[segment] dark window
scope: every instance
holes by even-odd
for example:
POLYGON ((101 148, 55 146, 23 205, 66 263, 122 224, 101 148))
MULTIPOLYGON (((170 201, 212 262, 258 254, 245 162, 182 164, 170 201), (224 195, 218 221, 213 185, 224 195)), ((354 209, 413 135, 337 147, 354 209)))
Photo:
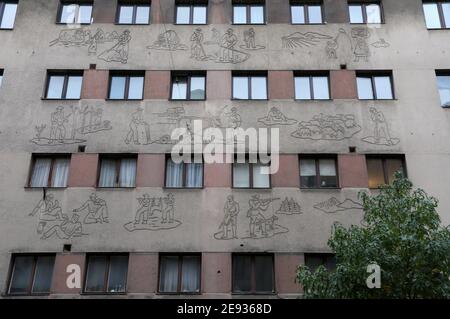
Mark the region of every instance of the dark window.
POLYGON ((322 2, 300 1, 291 1, 291 20, 292 24, 323 24, 323 15, 322 2))
POLYGON ((204 73, 172 73, 172 85, 171 100, 205 100, 206 96, 206 77, 204 73))
POLYGON ((13 255, 12 260, 11 274, 8 293, 12 295, 26 295, 49 294, 51 286, 55 256, 53 255, 13 255))
POLYGON ((121 72, 117 73, 112 73, 110 77, 110 82, 109 99, 114 100, 143 100, 144 80, 145 76, 143 72, 136 72, 126 73, 121 72))
POLYGON ((275 292, 274 281, 274 258, 272 254, 264 254, 260 255, 256 254, 233 254, 233 266, 232 270, 233 286, 233 293, 264 293, 266 294, 275 292))
POLYGON ((18 5, 18 1, 0 1, 0 29, 13 29, 18 5))
POLYGON ((439 93, 442 108, 443 107, 450 107, 450 72, 448 72, 436 71, 437 81, 439 93))
POLYGON ((391 184, 394 180, 394 176, 397 171, 401 171, 404 176, 406 176, 406 169, 404 156, 366 156, 367 165, 369 181, 369 188, 377 188, 383 185, 391 184))
POLYGON ((258 72, 252 74, 238 73, 233 73, 233 89, 233 99, 246 100, 267 100, 267 74, 258 72))
POLYGON ((248 1, 242 0, 240 1, 233 1, 233 24, 265 24, 265 1, 248 1))
POLYGON ((0 69, 0 88, 2 85, 3 78, 4 70, 0 69))
POLYGON ((302 188, 334 188, 338 187, 337 162, 335 157, 320 157, 300 156, 300 184, 302 188))
POLYGON ((233 164, 233 188, 271 188, 271 177, 269 173, 270 163, 265 164, 258 160, 252 160, 256 163, 251 162, 248 156, 246 156, 245 163, 237 163, 238 156, 233 164))
POLYGON ((168 188, 203 188, 203 162, 197 163, 195 162, 194 155, 191 163, 175 163, 169 155, 166 160, 166 171, 165 186, 168 188))
POLYGON ((87 262, 86 280, 84 290, 87 293, 103 293, 101 294, 110 293, 125 293, 126 291, 128 267, 128 255, 116 254, 118 255, 88 255, 87 262))
POLYGON ((336 267, 336 260, 334 254, 318 253, 307 253, 304 255, 305 259, 305 265, 309 267, 311 271, 315 271, 319 266, 323 266, 328 270, 334 270, 336 267))
POLYGON ((363 72, 365 73, 357 73, 357 82, 358 98, 361 100, 389 100, 394 99, 394 94, 392 76, 392 72, 379 72, 372 74, 363 72))
POLYGON ((92 12, 93 6, 92 2, 84 1, 61 1, 60 7, 58 15, 58 23, 71 24, 92 24, 92 12))
POLYGON ((362 3, 354 2, 349 2, 349 9, 350 23, 355 24, 372 24, 383 23, 382 5, 378 2, 360 2, 362 3))
POLYGON ((112 157, 105 156, 100 159, 100 173, 98 183, 98 187, 112 188, 117 187, 135 187, 136 172, 136 168, 137 162, 136 157, 120 157, 110 156, 112 157))
POLYGON ((200 291, 201 263, 201 259, 200 255, 189 255, 160 255, 159 276, 159 292, 164 293, 180 294, 199 293, 200 291))
POLYGON ((48 76, 47 83, 46 93, 45 97, 48 99, 80 99, 83 80, 83 71, 75 71, 63 72, 57 71, 59 72, 48 72, 48 76))
MULTIPOLYGON (((66 187, 69 173, 70 161, 70 156, 61 156, 33 156, 32 167, 31 172, 29 180, 29 187, 66 187)), ((52 117, 56 117, 59 110, 57 112, 53 113, 52 117)), ((56 140, 59 136, 55 136, 56 140)))
POLYGON ((177 1, 176 6, 176 19, 175 24, 207 24, 207 7, 208 1, 177 1))
POLYGON ((326 100, 330 99, 329 78, 328 73, 315 73, 311 74, 295 74, 295 98, 299 100, 326 100))
POLYGON ((450 28, 450 1, 424 1, 423 6, 424 13, 426 22, 427 29, 443 29, 450 28))
POLYGON ((116 22, 119 24, 135 24, 139 25, 144 24, 150 24, 150 0, 146 1, 120 1, 118 5, 116 22))

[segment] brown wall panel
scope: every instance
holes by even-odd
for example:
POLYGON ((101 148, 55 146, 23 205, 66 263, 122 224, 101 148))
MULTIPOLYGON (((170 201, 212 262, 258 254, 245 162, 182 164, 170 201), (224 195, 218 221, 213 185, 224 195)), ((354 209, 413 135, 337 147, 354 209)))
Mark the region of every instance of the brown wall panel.
POLYGON ((331 92, 331 99, 357 99, 356 75, 355 71, 345 70, 334 70, 330 72, 331 92))
POLYGON ((136 186, 139 187, 164 187, 165 159, 165 154, 139 154, 138 157, 137 167, 136 186))
POLYGON ((109 72, 105 70, 84 70, 83 84, 81 96, 82 99, 106 99, 108 95, 109 72))
POLYGON ((68 186, 71 187, 95 187, 97 183, 97 175, 98 163, 99 159, 98 154, 94 154, 76 153, 77 154, 72 154, 69 173, 68 186))
POLYGON ((170 85, 171 75, 170 71, 146 71, 146 75, 144 93, 144 99, 162 99, 167 100, 170 96, 170 85))
POLYGON ((368 178, 366 160, 365 155, 357 154, 339 154, 338 157, 339 176, 340 184, 341 188, 368 188, 368 178))

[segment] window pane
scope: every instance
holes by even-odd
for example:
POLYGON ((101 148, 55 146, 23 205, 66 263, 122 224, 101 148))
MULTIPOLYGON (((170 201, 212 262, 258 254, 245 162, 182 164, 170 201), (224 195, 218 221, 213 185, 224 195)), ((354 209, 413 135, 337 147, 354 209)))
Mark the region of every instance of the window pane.
POLYGON ((374 78, 375 85, 376 91, 376 98, 379 99, 393 99, 391 82, 391 78, 388 76, 377 77, 379 76, 375 77, 374 78))
POLYGON ((203 186, 203 164, 201 163, 186 163, 186 187, 198 188, 203 186))
POLYGON ((124 24, 131 24, 133 20, 133 6, 121 6, 120 8, 119 19, 119 23, 124 24))
POLYGON ((441 103, 442 106, 445 106, 450 107, 450 76, 437 76, 438 86, 441 103))
POLYGON ((187 77, 175 77, 172 87, 172 99, 176 100, 179 99, 183 99, 181 100, 187 99, 187 77))
POLYGON ((54 256, 40 256, 37 261, 32 292, 35 293, 49 293, 50 291, 52 279, 54 263, 54 256))
POLYGON ((316 187, 316 164, 314 159, 304 159, 300 160, 300 167, 301 183, 301 187, 316 187))
POLYGON ((305 23, 304 6, 291 6, 291 11, 292 23, 295 24, 303 24, 305 23))
POLYGON ((11 29, 14 27, 14 23, 17 9, 17 4, 10 3, 6 3, 8 4, 5 4, 3 16, 1 21, 0 28, 7 29, 11 29))
POLYGON ((50 76, 47 93, 47 98, 52 99, 52 98, 57 99, 63 98, 62 97, 62 95, 65 77, 63 76, 50 76))
POLYGON ((19 256, 15 257, 14 264, 10 288, 10 293, 15 294, 21 294, 28 293, 32 279, 33 266, 34 262, 34 256, 19 256))
POLYGON ((99 183, 99 187, 113 187, 115 186, 116 176, 116 161, 113 159, 103 159, 101 162, 100 174, 99 183))
POLYGON ((260 99, 267 99, 267 84, 266 77, 252 77, 251 80, 251 99, 257 100, 260 99))
POLYGON ((182 187, 183 185, 183 172, 184 164, 182 163, 176 163, 174 162, 170 159, 167 160, 166 173, 166 187, 182 187))
POLYGON ((0 74, 0 86, 1 88, 3 77, 3 76, 4 75, 0 74))
POLYGON ((353 23, 363 23, 363 17, 362 6, 360 5, 351 5, 349 6, 350 22, 353 23))
POLYGON ((132 158, 128 159, 122 159, 121 161, 119 179, 119 186, 122 187, 134 187, 135 185, 136 171, 136 159, 132 158))
POLYGON ((190 22, 190 7, 188 6, 178 6, 177 9, 177 14, 176 23, 179 24, 189 24, 190 22))
POLYGON ((77 9, 78 6, 76 5, 64 5, 62 8, 60 20, 60 23, 74 23, 75 21, 75 16, 77 9))
POLYGON ((183 256, 182 273, 181 292, 200 292, 200 258, 196 256, 183 256))
POLYGON ((110 97, 110 99, 124 99, 125 97, 125 91, 126 77, 113 76, 111 80, 110 97))
POLYGON ((321 187, 337 187, 337 180, 336 167, 335 160, 331 159, 320 159, 319 162, 320 186, 321 187))
POLYGON ((273 260, 272 256, 255 256, 255 271, 256 285, 255 290, 258 292, 273 292, 273 260))
POLYGON ((81 95, 82 82, 83 78, 82 76, 69 76, 68 79, 66 97, 66 99, 79 99, 81 95))
POLYGON ((89 257, 87 273, 86 287, 85 290, 89 292, 105 292, 105 279, 107 268, 107 260, 108 260, 107 256, 93 256, 89 257))
POLYGON ((319 24, 317 23, 322 23, 322 15, 321 6, 309 6, 308 9, 309 23, 314 24, 314 23, 319 24))
POLYGON ((334 255, 328 254, 305 254, 305 265, 309 267, 311 271, 315 271, 321 265, 325 267, 326 269, 331 270, 335 269, 336 264, 336 260, 334 255))
POLYGON ((329 99, 328 77, 313 77, 313 83, 314 99, 318 100, 323 99, 329 99))
POLYGON ((369 181, 369 188, 376 188, 380 186, 381 185, 385 184, 384 174, 382 160, 380 159, 367 159, 367 165, 369 181))
POLYGON ((357 77, 357 82, 358 98, 362 100, 367 99, 372 99, 374 98, 372 86, 372 82, 371 78, 367 77, 357 77))
POLYGON ((233 166, 233 187, 250 187, 249 172, 249 164, 243 163, 234 163, 233 166))
POLYGON ((381 9, 379 5, 377 4, 369 4, 366 6, 367 22, 368 23, 381 23, 381 9))
POLYGON ((247 99, 249 98, 248 93, 248 78, 246 77, 233 77, 233 98, 236 99, 247 99))
POLYGON ((251 20, 250 23, 253 24, 263 24, 265 20, 264 17, 264 7, 262 6, 251 6, 250 11, 250 15, 251 20))
POLYGON ((423 4, 424 13, 427 27, 429 29, 441 28, 440 18, 439 15, 438 8, 437 4, 423 4))
POLYGON ((251 281, 252 283, 252 270, 251 272, 252 265, 251 256, 233 256, 233 291, 238 292, 248 292, 252 290, 251 281))
POLYGON ((48 182, 51 164, 51 159, 49 158, 37 158, 35 161, 31 178, 30 183, 30 187, 46 187, 48 186, 48 182))
POLYGON ((88 5, 82 5, 84 6, 80 6, 78 18, 78 23, 86 24, 90 24, 91 23, 92 11, 92 6, 88 5))
POLYGON ((191 77, 190 92, 190 99, 205 99, 205 77, 191 77))
POLYGON ((269 188, 270 186, 270 175, 268 174, 262 174, 262 168, 264 167, 268 168, 268 165, 257 164, 253 164, 253 187, 256 188, 269 188))
POLYGON ((130 77, 129 84, 128 99, 143 99, 143 95, 144 77, 141 76, 137 77, 130 77))
POLYGON ((54 187, 66 187, 69 173, 70 162, 70 158, 63 158, 59 159, 55 159, 52 176, 52 181, 51 186, 54 187))
POLYGON ((403 175, 404 174, 403 161, 400 159, 387 159, 386 162, 386 167, 388 179, 388 183, 391 184, 392 184, 395 178, 395 176, 394 176, 397 171, 401 171, 403 175))
POLYGON ((149 24, 150 20, 150 7, 148 6, 138 6, 136 12, 136 19, 135 23, 138 24, 149 24))
POLYGON ((450 28, 450 3, 442 3, 442 7, 446 28, 450 28))
POLYGON ((110 263, 108 283, 108 288, 107 292, 117 293, 126 291, 127 274, 128 268, 128 256, 110 256, 110 263))
POLYGON ((311 98, 310 83, 310 78, 308 77, 296 77, 295 80, 295 97, 296 99, 305 100, 310 100, 311 98))
POLYGON ((160 271, 160 277, 159 290, 162 292, 177 292, 178 282, 178 265, 179 261, 177 256, 161 256, 160 271))
POLYGON ((246 7, 244 6, 234 6, 233 9, 233 23, 236 24, 246 24, 247 22, 247 14, 246 7))
POLYGON ((207 16, 207 7, 201 6, 194 6, 193 11, 193 24, 206 24, 207 16))

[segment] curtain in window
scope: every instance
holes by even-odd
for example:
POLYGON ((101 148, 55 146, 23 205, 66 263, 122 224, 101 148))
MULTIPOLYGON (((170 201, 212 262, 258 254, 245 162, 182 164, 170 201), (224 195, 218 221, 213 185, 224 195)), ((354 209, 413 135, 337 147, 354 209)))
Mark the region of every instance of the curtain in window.
POLYGON ((270 175, 268 174, 264 174, 262 173, 263 167, 269 168, 269 165, 258 164, 254 164, 253 167, 253 187, 258 188, 269 188, 270 186, 270 175))
POLYGON ((178 163, 180 164, 174 163, 170 158, 167 162, 166 182, 166 186, 169 187, 182 187, 183 175, 183 163, 178 163))
POLYGON ((186 187, 196 188, 202 187, 203 177, 203 164, 201 163, 187 163, 186 166, 187 171, 186 174, 186 187))
POLYGON ((56 159, 54 165, 53 170, 52 183, 52 187, 66 187, 68 178, 70 162, 70 159, 66 158, 62 159, 56 159))
POLYGON ((90 256, 88 263, 87 275, 86 286, 86 291, 93 292, 100 292, 104 291, 105 287, 105 279, 107 267, 107 256, 90 256))
POLYGON ((120 187, 134 187, 135 185, 136 171, 136 159, 132 158, 133 159, 122 159, 121 162, 120 172, 119 179, 119 183, 120 187))
POLYGON ((125 292, 126 290, 127 275, 128 267, 128 256, 111 256, 110 259, 109 275, 108 280, 108 292, 125 292))
POLYGON ((30 186, 33 187, 46 187, 48 186, 48 182, 51 164, 51 159, 47 158, 37 158, 35 161, 33 169, 32 176, 30 182, 30 186))
POLYGON ((187 256, 183 258, 182 271, 182 283, 181 292, 199 292, 199 286, 200 266, 199 257, 193 256, 187 256))
POLYGON ((250 186, 249 173, 249 166, 248 164, 240 163, 235 163, 233 166, 233 181, 234 187, 248 187, 250 186))
POLYGON ((55 256, 40 256, 37 260, 34 279, 32 293, 46 293, 50 292, 50 288, 52 280, 53 269, 55 260, 55 256))
POLYGON ((29 285, 32 279, 33 266, 34 262, 34 257, 30 256, 22 256, 20 257, 16 257, 15 260, 13 272, 10 287, 10 293, 28 293, 29 285))
POLYGON ((174 256, 166 256, 161 258, 160 281, 160 292, 176 292, 178 284, 178 257, 174 256))
POLYGON ((112 159, 103 159, 101 162, 101 168, 99 182, 99 187, 114 187, 116 176, 116 161, 112 159))

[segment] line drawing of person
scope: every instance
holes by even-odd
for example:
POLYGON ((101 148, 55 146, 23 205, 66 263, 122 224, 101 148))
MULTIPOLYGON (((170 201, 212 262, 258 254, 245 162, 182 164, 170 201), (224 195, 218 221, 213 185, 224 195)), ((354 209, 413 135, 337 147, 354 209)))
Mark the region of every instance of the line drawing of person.
POLYGON ((205 60, 207 56, 203 47, 203 42, 204 38, 201 28, 196 28, 190 39, 191 43, 192 41, 191 48, 191 58, 193 58, 197 60, 205 60))
POLYGON ((47 194, 44 199, 40 200, 39 202, 33 210, 28 216, 35 216, 39 211, 39 221, 48 221, 63 220, 63 216, 61 207, 58 200, 54 200, 54 196, 51 194, 47 194))
POLYGON ((247 29, 249 30, 244 31, 244 41, 248 49, 254 49, 256 48, 255 37, 255 32, 253 28, 247 29))
POLYGON ((225 203, 224 210, 225 215, 223 220, 218 229, 222 229, 222 239, 228 238, 229 227, 231 226, 232 234, 232 238, 237 238, 237 217, 240 211, 239 205, 234 199, 233 195, 229 195, 227 198, 227 202, 225 203))
POLYGON ((129 44, 131 40, 130 30, 125 30, 119 37, 116 44, 111 48, 105 51, 98 56, 98 58, 103 60, 107 62, 120 62, 126 64, 128 60, 129 44))
POLYGON ((368 58, 370 55, 370 49, 368 44, 367 43, 366 39, 369 38, 369 31, 366 29, 360 28, 356 28, 351 31, 352 38, 353 37, 356 41, 354 49, 355 61, 356 62, 360 62, 361 58, 366 62, 368 62, 368 58))
POLYGON ((147 224, 149 215, 151 215, 152 214, 151 209, 151 204, 153 200, 150 198, 148 194, 144 194, 142 198, 137 199, 140 205, 140 206, 136 212, 135 219, 135 224, 147 224))
POLYGON ((162 223, 173 223, 174 219, 174 209, 175 199, 173 194, 168 194, 166 198, 164 198, 164 202, 165 206, 162 215, 162 223))
POLYGON ((55 235, 61 239, 68 239, 74 237, 78 237, 83 235, 82 230, 82 225, 79 219, 79 214, 73 214, 70 220, 67 215, 62 216, 64 221, 59 225, 55 225, 43 233, 41 239, 47 239, 55 235))
POLYGON ((235 60, 234 53, 234 48, 238 40, 236 35, 234 33, 233 29, 229 28, 223 36, 221 42, 221 51, 220 62, 232 62, 235 60))
POLYGON ((369 110, 370 112, 371 120, 375 123, 374 134, 375 142, 378 144, 382 144, 381 139, 384 137, 389 145, 393 145, 394 144, 392 138, 391 139, 389 128, 383 113, 372 106, 369 110))
POLYGON ((51 126, 49 144, 51 144, 55 142, 56 141, 60 141, 58 142, 63 143, 66 135, 66 129, 64 125, 67 121, 68 123, 68 118, 70 115, 67 118, 64 114, 64 107, 62 106, 58 106, 56 110, 56 111, 51 114, 51 126))
POLYGON ((73 212, 80 212, 87 209, 89 213, 85 217, 83 222, 86 224, 103 223, 109 223, 108 216, 108 211, 106 201, 100 198, 94 193, 92 193, 89 198, 82 206, 78 208, 73 210, 73 212))
POLYGON ((139 107, 132 115, 132 119, 129 125, 130 129, 125 139, 125 143, 128 144, 132 141, 137 145, 141 144, 145 145, 150 143, 150 126, 144 121, 143 114, 143 108, 139 107))
POLYGON ((261 233, 263 236, 267 236, 266 219, 262 212, 267 210, 271 202, 276 199, 270 199, 262 200, 258 194, 254 194, 249 201, 249 205, 250 207, 247 213, 247 217, 250 218, 249 226, 250 230, 250 237, 256 237, 255 229, 257 224, 261 226, 261 233))

